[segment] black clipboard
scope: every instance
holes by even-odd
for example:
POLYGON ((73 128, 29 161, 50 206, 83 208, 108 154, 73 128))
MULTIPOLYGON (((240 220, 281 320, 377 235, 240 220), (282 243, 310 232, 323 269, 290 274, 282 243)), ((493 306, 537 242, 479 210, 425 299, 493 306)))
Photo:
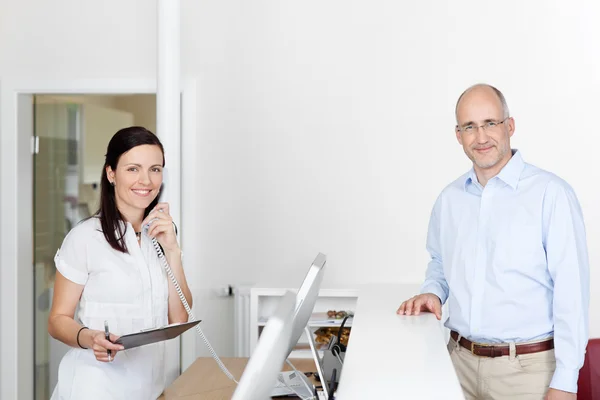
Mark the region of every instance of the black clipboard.
POLYGON ((183 323, 179 323, 168 325, 163 327, 144 330, 137 333, 123 335, 113 343, 124 346, 125 350, 141 346, 158 342, 175 338, 202 321, 200 320, 183 323))

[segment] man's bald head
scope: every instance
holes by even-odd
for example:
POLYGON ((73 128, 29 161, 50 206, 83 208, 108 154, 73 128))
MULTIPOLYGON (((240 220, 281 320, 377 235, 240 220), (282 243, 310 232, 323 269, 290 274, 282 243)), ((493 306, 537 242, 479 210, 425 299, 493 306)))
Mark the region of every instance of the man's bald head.
POLYGON ((459 124, 458 117, 458 113, 461 101, 467 95, 473 91, 486 90, 491 90, 495 95, 498 99, 503 111, 503 119, 509 118, 510 114, 509 109, 505 98, 501 91, 491 85, 487 84, 475 84, 464 91, 459 97, 456 104, 455 111, 455 117, 458 125, 459 124))

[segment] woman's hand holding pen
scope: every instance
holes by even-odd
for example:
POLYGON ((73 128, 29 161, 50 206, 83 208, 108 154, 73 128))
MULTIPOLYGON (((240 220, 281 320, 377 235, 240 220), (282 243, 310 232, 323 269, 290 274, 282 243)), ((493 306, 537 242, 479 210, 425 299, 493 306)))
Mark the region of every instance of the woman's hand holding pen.
POLYGON ((82 332, 82 335, 88 336, 86 342, 88 348, 92 349, 97 360, 101 362, 110 362, 114 360, 118 351, 125 350, 123 346, 113 343, 120 337, 110 333, 110 341, 106 339, 104 331, 90 329, 82 332), (110 350, 110 358, 109 354, 108 350, 110 350))
POLYGON ((171 253, 179 251, 179 247, 176 236, 172 218, 169 213, 169 203, 158 203, 155 207, 142 222, 142 227, 150 224, 148 231, 148 235, 157 239, 157 240, 163 248, 166 253, 171 253))

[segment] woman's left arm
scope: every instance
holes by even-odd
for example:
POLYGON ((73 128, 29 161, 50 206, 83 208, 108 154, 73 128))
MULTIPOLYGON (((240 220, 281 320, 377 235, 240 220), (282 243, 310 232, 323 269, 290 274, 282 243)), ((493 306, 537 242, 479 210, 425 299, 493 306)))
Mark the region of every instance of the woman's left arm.
MULTIPOLYGON (((147 216, 142 223, 142 227, 150 222, 150 227, 147 232, 149 236, 157 239, 164 251, 168 263, 191 309, 193 303, 192 296, 188 286, 183 267, 181 257, 181 250, 178 244, 172 219, 169 213, 169 207, 168 203, 158 203, 156 207, 147 216)), ((188 322, 188 315, 172 282, 168 277, 169 282, 168 311, 168 320, 169 324, 173 323, 188 322)))

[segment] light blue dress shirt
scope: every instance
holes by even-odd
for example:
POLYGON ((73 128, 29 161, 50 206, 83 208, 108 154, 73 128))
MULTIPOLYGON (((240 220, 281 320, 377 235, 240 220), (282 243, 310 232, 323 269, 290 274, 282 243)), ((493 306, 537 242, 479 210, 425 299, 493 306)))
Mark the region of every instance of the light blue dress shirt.
POLYGON ((524 162, 519 151, 513 150, 513 155, 505 167, 482 188, 473 169, 445 188, 435 203, 431 216, 427 240, 427 249, 431 256, 421 293, 435 293, 444 304, 448 300, 449 317, 446 326, 472 341, 486 343, 529 341, 554 336, 557 365, 550 387, 576 393, 579 370, 583 364, 588 337, 589 267, 583 216, 574 191, 566 182, 555 175, 524 162))

